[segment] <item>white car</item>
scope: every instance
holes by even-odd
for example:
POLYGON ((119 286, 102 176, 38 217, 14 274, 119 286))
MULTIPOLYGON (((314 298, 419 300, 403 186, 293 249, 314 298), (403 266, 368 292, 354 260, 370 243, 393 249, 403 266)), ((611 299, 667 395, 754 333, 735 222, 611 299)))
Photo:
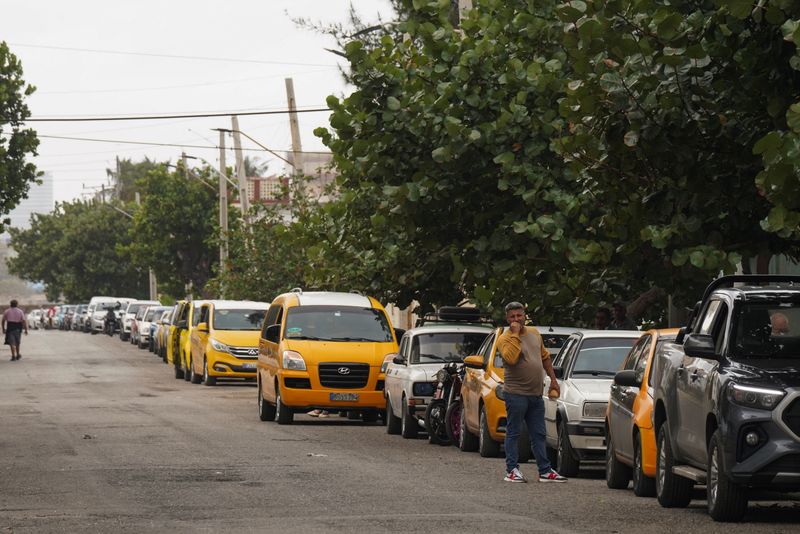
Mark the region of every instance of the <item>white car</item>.
POLYGON ((167 307, 159 305, 152 305, 145 308, 141 318, 137 320, 137 331, 138 333, 136 341, 139 348, 142 349, 148 347, 150 340, 150 336, 151 324, 159 319, 167 307))
POLYGON ((29 329, 39 329, 42 324, 43 316, 43 310, 39 309, 35 309, 27 314, 27 321, 29 329))
POLYGON ((131 340, 132 324, 138 311, 141 307, 145 307, 153 305, 160 305, 160 302, 147 300, 129 300, 127 306, 123 306, 124 311, 120 316, 121 327, 120 332, 120 341, 127 341, 131 340))
POLYGON ((436 386, 436 374, 447 362, 463 360, 467 356, 475 354, 487 336, 492 333, 491 325, 481 325, 431 324, 408 330, 401 340, 397 357, 387 366, 385 384, 387 433, 392 434, 400 434, 405 438, 415 438, 420 428, 424 428, 424 417, 427 406, 433 396, 436 386))
POLYGON ((92 334, 95 334, 104 330, 105 326, 105 319, 109 308, 113 309, 117 307, 118 303, 118 299, 114 297, 92 297, 89 307, 89 312, 87 316, 87 321, 89 324, 89 329, 92 334))
POLYGON ((604 461, 606 448, 604 420, 609 399, 611 384, 616 373, 635 342, 642 334, 638 331, 615 331, 583 330, 572 334, 566 341, 553 361, 554 370, 560 387, 560 396, 554 400, 548 397, 550 379, 546 379, 544 400, 545 410, 546 442, 556 471, 565 476, 576 476, 582 463, 598 463, 604 461))

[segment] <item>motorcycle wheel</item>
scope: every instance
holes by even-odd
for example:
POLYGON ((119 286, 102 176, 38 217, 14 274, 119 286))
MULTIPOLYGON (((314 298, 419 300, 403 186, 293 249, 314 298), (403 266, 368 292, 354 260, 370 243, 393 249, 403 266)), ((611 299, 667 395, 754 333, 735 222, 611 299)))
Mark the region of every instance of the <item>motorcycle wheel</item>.
POLYGON ((427 429, 429 444, 450 445, 452 442, 448 435, 446 421, 446 403, 441 399, 436 399, 431 402, 426 409, 425 418, 425 425, 427 429))
POLYGON ((454 400, 447 408, 445 415, 445 428, 449 441, 454 444, 458 444, 461 428, 460 424, 461 400, 454 400))

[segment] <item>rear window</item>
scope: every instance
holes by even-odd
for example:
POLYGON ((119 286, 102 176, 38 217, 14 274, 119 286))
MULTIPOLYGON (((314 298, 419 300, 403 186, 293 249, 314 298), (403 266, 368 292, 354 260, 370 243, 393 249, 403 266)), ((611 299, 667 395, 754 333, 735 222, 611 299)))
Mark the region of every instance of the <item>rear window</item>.
POLYGON ((490 332, 484 333, 422 333, 413 337, 409 362, 415 364, 434 363, 446 361, 461 361, 467 356, 478 353, 479 348, 490 332))
POLYGON ((602 376, 613 377, 622 365, 623 361, 638 338, 591 338, 584 340, 575 359, 572 369, 572 376, 602 376))
POLYGON ((564 343, 569 336, 569 334, 557 334, 545 332, 540 332, 543 342, 544 346, 548 349, 551 354, 556 354, 558 350, 562 347, 564 343))
POLYGON ((259 330, 264 319, 266 310, 241 309, 214 309, 213 324, 214 329, 219 330, 253 331, 259 330))
POLYGON ((350 342, 389 342, 393 341, 392 331, 385 315, 382 311, 371 308, 362 308, 351 306, 300 306, 289 308, 285 322, 286 323, 284 336, 288 339, 299 339, 350 342))

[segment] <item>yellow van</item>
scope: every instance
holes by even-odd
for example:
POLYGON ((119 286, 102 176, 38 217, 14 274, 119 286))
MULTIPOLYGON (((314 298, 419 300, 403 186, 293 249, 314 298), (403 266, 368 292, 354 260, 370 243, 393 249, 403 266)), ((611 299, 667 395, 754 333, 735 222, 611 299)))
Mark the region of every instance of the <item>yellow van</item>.
MULTIPOLYGON (((183 300, 178 300, 176 304, 170 319, 169 327, 166 338, 166 346, 163 354, 164 362, 175 367, 178 341, 177 341, 180 330, 178 325, 186 308, 187 301, 183 300)), ((176 370, 176 378, 182 378, 182 375, 177 377, 177 371, 181 369, 178 367, 176 370)))
MULTIPOLYGON (((178 341, 179 353, 179 362, 181 373, 184 380, 198 383, 202 376, 193 376, 192 358, 191 349, 191 336, 201 322, 207 322, 207 318, 208 308, 204 308, 205 300, 195 300, 187 303, 185 314, 181 317, 185 317, 185 321, 180 322, 181 327, 178 341)), ((179 378, 178 374, 176 368, 176 378, 179 378)))
POLYGON ((297 289, 273 299, 261 330, 257 371, 259 417, 263 421, 277 420, 279 424, 292 424, 294 412, 304 412, 312 409, 341 410, 362 413, 363 421, 374 421, 385 412, 384 384, 386 368, 398 352, 397 336, 384 309, 376 299, 353 293, 321 292, 306 292, 297 289))
POLYGON ((214 386, 218 378, 255 378, 260 330, 270 304, 264 302, 211 300, 202 306, 198 326, 190 333, 191 357, 191 383, 203 383, 208 386, 214 386))

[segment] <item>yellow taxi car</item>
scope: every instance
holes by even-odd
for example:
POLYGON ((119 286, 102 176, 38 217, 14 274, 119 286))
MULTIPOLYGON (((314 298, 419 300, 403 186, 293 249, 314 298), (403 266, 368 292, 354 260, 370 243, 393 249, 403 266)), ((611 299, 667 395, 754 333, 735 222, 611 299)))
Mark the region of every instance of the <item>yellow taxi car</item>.
POLYGON ((184 380, 198 383, 202 379, 202 375, 195 375, 192 364, 191 343, 191 336, 201 322, 207 323, 208 319, 207 314, 209 309, 202 307, 208 301, 202 300, 195 300, 187 303, 185 315, 186 320, 181 322, 181 327, 178 338, 178 365, 180 366, 181 374, 184 380))
MULTIPOLYGON (((466 369, 461 391, 461 404, 455 404, 448 410, 459 410, 460 414, 448 414, 448 421, 456 420, 453 436, 455 444, 463 451, 478 451, 483 457, 494 457, 500 455, 501 445, 505 441, 506 415, 505 399, 503 395, 504 373, 504 363, 497 346, 498 338, 508 327, 500 327, 488 336, 479 349, 478 354, 469 356, 464 360, 466 369)), ((579 329, 564 327, 549 327, 535 326, 542 336, 545 346, 554 356, 571 333, 579 329)), ((531 448, 527 427, 520 431, 519 446, 519 461, 525 463, 531 458, 531 448)))
POLYGON ((191 381, 196 384, 201 381, 208 386, 214 386, 219 378, 238 378, 251 379, 255 378, 259 336, 260 330, 269 304, 264 302, 211 300, 201 306, 200 321, 190 334, 191 358, 191 381))
POLYGON ((386 368, 397 354, 397 336, 382 305, 373 298, 353 293, 323 292, 306 292, 296 289, 273 299, 260 335, 257 374, 259 416, 262 421, 276 420, 280 424, 292 424, 294 413, 315 409, 360 412, 364 421, 376 421, 379 414, 385 414, 384 382, 386 368))
MULTIPOLYGON (((166 335, 166 340, 163 351, 163 358, 164 362, 174 367, 177 360, 178 349, 177 349, 180 329, 178 325, 182 316, 186 310, 187 300, 178 300, 176 303, 172 314, 170 320, 166 335)), ((179 377, 177 373, 180 369, 179 367, 175 369, 176 374, 175 378, 182 378, 182 373, 179 377)))
POLYGON ((607 440, 606 457, 606 479, 608 487, 614 489, 625 489, 632 478, 634 493, 638 496, 655 496, 656 442, 652 419, 653 400, 651 390, 654 369, 653 356, 660 345, 675 340, 678 329, 647 330, 636 342, 623 363, 622 368, 615 376, 606 413, 605 423, 607 440))

